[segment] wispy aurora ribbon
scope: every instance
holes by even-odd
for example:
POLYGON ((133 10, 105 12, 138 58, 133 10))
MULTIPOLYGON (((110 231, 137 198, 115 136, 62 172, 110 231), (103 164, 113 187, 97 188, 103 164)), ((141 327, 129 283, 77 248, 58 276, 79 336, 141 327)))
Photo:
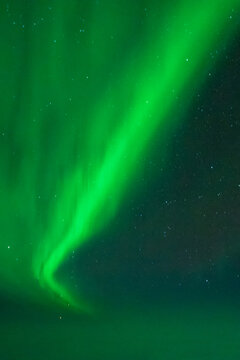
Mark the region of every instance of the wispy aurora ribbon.
MULTIPOLYGON (((129 53, 114 69, 112 48, 117 48, 118 40, 108 34, 116 19, 119 34, 125 33, 125 38, 134 13, 132 6, 125 1, 114 9, 109 0, 104 3, 113 19, 106 22, 106 29, 97 28, 99 19, 96 14, 96 27, 91 38, 84 22, 80 30, 73 21, 71 32, 66 32, 78 2, 73 1, 73 7, 68 6, 69 2, 57 1, 49 11, 55 11, 55 22, 38 19, 38 25, 46 21, 44 30, 34 28, 39 9, 27 9, 31 12, 28 35, 18 35, 30 55, 25 63, 25 70, 28 75, 18 97, 18 103, 9 102, 4 103, 6 118, 3 128, 7 129, 8 116, 12 116, 9 127, 16 126, 16 134, 9 141, 15 152, 21 153, 17 178, 10 185, 3 176, 1 184, 5 192, 1 209, 2 221, 6 223, 2 242, 5 248, 1 255, 2 265, 1 273, 3 287, 36 295, 38 284, 67 303, 84 310, 88 307, 82 299, 76 299, 65 285, 56 280, 55 274, 60 265, 65 261, 74 249, 91 240, 94 235, 107 225, 115 214, 130 184, 134 179, 141 156, 147 150, 152 134, 163 131, 167 127, 177 126, 172 116, 178 97, 201 82, 201 75, 213 65, 211 55, 212 48, 229 39, 235 28, 230 15, 240 7, 237 0, 179 1, 165 7, 163 13, 149 13, 142 42, 136 42, 136 48, 129 49, 129 53), (104 62, 108 57, 112 59, 113 79, 104 88, 104 77, 101 81, 102 92, 94 90, 94 85, 102 69, 107 72, 104 62), (77 30, 93 48, 75 56, 73 39, 77 30), (83 80, 75 86, 64 83, 64 67, 73 66, 75 74, 83 73, 83 80), (129 8, 128 28, 124 29, 119 20, 121 7, 129 8), (99 48, 93 43, 99 29, 106 37, 99 48), (92 93, 92 101, 86 99, 85 88, 88 95, 92 93), (68 47, 67 42, 70 37, 73 45, 68 47), (61 46, 64 42, 66 46, 64 53, 61 46), (41 63, 35 66, 36 57, 41 63), (92 78, 87 73, 90 66, 92 78), (92 82, 84 88, 86 82, 92 82), (13 229, 8 229, 12 222, 13 229)), ((2 172, 8 172, 9 150, 5 150, 1 166, 2 172)), ((18 79, 13 79, 9 92, 16 102, 15 96, 18 79)), ((151 2, 154 10, 157 5, 151 2)), ((21 68, 16 73, 21 74, 21 68)))

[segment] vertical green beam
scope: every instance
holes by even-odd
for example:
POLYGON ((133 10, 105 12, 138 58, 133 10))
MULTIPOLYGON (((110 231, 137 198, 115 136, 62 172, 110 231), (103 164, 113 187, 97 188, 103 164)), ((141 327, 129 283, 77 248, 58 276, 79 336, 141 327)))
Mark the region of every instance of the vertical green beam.
MULTIPOLYGON (((171 24, 169 32, 164 32, 164 39, 160 25, 159 33, 151 40, 147 49, 143 49, 141 59, 137 68, 126 69, 130 75, 131 83, 130 85, 134 94, 131 106, 125 111, 122 119, 116 127, 108 143, 104 154, 100 163, 95 164, 95 168, 86 181, 82 180, 86 176, 81 170, 81 165, 66 183, 62 198, 57 205, 62 212, 72 206, 68 202, 66 194, 71 193, 74 199, 74 209, 67 229, 59 227, 59 223, 53 219, 52 227, 41 244, 35 258, 34 267, 35 274, 44 287, 48 288, 70 303, 75 303, 72 297, 64 287, 54 279, 54 274, 60 265, 74 249, 89 241, 93 235, 111 219, 120 203, 128 184, 133 180, 137 161, 146 148, 153 133, 165 127, 171 113, 175 106, 176 97, 187 89, 192 82, 200 81, 197 74, 202 65, 207 63, 211 47, 220 41, 225 31, 230 35, 232 28, 228 23, 231 7, 236 5, 236 1, 223 1, 220 5, 218 1, 209 0, 196 3, 188 1, 183 2, 179 8, 174 9, 174 13, 170 18, 171 24)), ((95 124, 101 121, 97 117, 88 120, 95 124)), ((78 306, 84 307, 80 300, 78 306)))

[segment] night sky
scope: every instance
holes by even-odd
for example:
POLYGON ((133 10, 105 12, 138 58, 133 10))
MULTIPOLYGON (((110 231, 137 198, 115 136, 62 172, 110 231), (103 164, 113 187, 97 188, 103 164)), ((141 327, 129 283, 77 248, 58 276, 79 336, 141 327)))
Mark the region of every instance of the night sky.
POLYGON ((236 0, 205 0, 196 3, 189 0, 156 1, 60 0, 33 1, 25 0, 0 1, 0 87, 1 91, 0 146, 0 360, 76 359, 157 360, 237 360, 240 356, 240 164, 240 3, 236 0))

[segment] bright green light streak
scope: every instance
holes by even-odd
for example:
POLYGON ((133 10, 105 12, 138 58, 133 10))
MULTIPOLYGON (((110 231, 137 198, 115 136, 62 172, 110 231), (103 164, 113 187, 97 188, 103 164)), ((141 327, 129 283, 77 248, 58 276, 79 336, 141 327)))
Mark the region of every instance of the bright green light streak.
POLYGON ((89 310, 88 303, 75 296, 69 284, 58 281, 58 269, 70 256, 72 251, 93 239, 94 235, 107 226, 116 213, 124 199, 127 199, 133 186, 138 190, 137 175, 146 152, 151 150, 151 139, 157 130, 165 141, 168 128, 173 129, 180 120, 179 111, 186 111, 193 89, 200 86, 203 77, 215 63, 211 54, 224 47, 236 27, 235 18, 239 9, 239 1, 205 1, 198 2, 187 0, 159 1, 150 0, 146 11, 138 0, 102 1, 57 0, 32 2, 13 0, 7 4, 0 4, 1 54, 0 61, 1 95, 0 144, 0 193, 1 197, 0 216, 0 291, 51 304, 49 295, 53 294, 54 306, 57 298, 81 309, 89 310))
MULTIPOLYGON (((67 201, 76 201, 74 211, 69 215, 71 219, 67 229, 57 225, 57 216, 53 222, 53 226, 40 246, 34 261, 34 272, 44 287, 47 287, 69 303, 76 305, 74 299, 63 286, 55 280, 54 275, 60 265, 74 249, 91 240, 91 237, 111 219, 120 203, 127 185, 134 179, 134 171, 137 161, 146 147, 153 132, 165 127, 167 116, 175 106, 176 96, 187 90, 191 82, 199 81, 197 73, 204 63, 209 62, 209 53, 212 45, 221 41, 220 35, 227 24, 227 33, 232 30, 228 23, 231 7, 236 5, 236 1, 227 1, 221 2, 208 0, 193 4, 187 0, 180 9, 175 9, 176 18, 169 18, 172 22, 169 32, 164 32, 165 39, 162 39, 162 30, 152 39, 148 49, 144 49, 139 64, 139 68, 127 70, 131 73, 131 85, 134 95, 131 105, 124 114, 121 123, 115 127, 112 137, 108 141, 104 156, 101 161, 95 168, 92 174, 88 175, 88 185, 84 184, 84 176, 79 168, 65 186, 65 193, 58 204, 59 212, 64 212, 64 208, 68 208, 67 201), (70 192, 70 200, 66 200, 70 192), (144 71, 147 67, 148 71, 144 71)), ((104 127, 104 121, 115 121, 109 118, 107 113, 105 119, 99 119, 97 117, 90 120, 94 123, 100 122, 104 127)), ((78 302, 80 308, 85 308, 84 303, 78 302)), ((123 84, 127 84, 123 78, 123 84)))

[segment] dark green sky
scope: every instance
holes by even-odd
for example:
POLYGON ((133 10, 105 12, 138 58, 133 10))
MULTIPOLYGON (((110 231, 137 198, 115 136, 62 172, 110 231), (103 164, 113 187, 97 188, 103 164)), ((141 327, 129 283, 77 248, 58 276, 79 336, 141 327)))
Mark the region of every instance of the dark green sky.
POLYGON ((0 86, 1 92, 0 155, 0 358, 4 360, 77 359, 93 360, 104 359, 235 360, 239 359, 240 248, 239 244, 240 194, 240 105, 239 101, 240 85, 240 8, 237 1, 204 0, 200 5, 187 0, 165 1, 92 1, 62 0, 37 2, 13 0, 0 2, 0 86))

